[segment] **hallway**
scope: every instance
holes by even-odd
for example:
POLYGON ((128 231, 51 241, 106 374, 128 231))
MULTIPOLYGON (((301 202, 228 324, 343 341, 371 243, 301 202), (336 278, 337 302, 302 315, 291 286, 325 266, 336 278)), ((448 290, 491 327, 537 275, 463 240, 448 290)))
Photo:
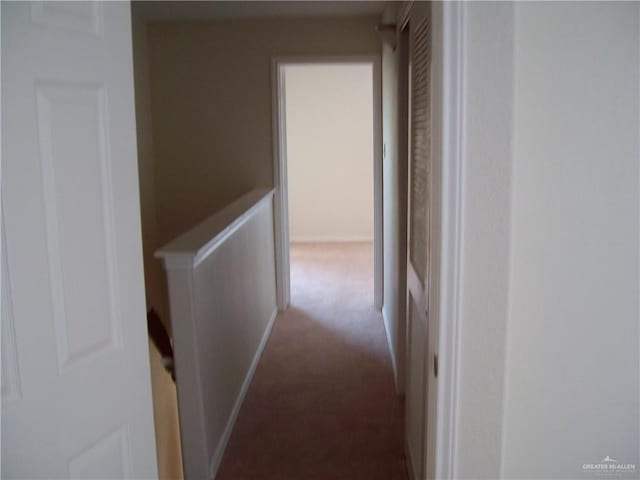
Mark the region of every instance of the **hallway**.
POLYGON ((373 246, 366 243, 347 244, 291 244, 291 308, 278 316, 239 415, 216 478, 225 480, 256 479, 380 480, 406 479, 403 431, 403 402, 395 394, 392 371, 381 314, 373 309, 373 246))

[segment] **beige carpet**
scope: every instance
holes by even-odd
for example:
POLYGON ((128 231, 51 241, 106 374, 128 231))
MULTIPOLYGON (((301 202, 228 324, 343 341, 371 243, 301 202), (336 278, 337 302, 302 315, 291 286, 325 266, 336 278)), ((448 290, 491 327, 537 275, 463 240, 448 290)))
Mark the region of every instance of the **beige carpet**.
POLYGON ((373 307, 373 251, 371 243, 352 244, 292 244, 291 249, 292 300, 290 309, 278 316, 239 415, 218 473, 217 479, 348 480, 383 480, 406 479, 403 432, 403 402, 395 395, 392 370, 381 316, 373 307))

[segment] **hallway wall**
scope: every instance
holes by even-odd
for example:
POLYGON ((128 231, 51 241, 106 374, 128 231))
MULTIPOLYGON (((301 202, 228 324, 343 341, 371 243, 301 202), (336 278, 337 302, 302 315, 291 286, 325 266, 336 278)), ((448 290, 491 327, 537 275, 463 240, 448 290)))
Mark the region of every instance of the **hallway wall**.
POLYGON ((639 399, 640 384, 639 227, 640 9, 637 3, 472 3, 464 5, 463 197, 461 227, 461 300, 455 478, 580 478, 593 475, 583 472, 583 464, 599 464, 607 455, 623 463, 639 465, 640 438, 639 399))
POLYGON ((378 18, 341 18, 242 20, 156 23, 149 26, 150 66, 156 171, 156 184, 158 236, 160 243, 166 242, 254 187, 273 185, 271 56, 311 54, 324 55, 350 54, 355 55, 379 54, 381 45, 374 29, 378 18))
POLYGON ((504 478, 575 478, 593 474, 582 470, 583 464, 598 464, 608 454, 620 463, 636 464, 635 477, 640 466, 640 272, 639 268, 640 174, 640 5, 636 3, 522 4, 515 6, 514 151, 511 242, 509 332, 507 358, 503 473, 504 478))
POLYGON ((147 307, 154 307, 159 313, 166 327, 170 330, 166 283, 163 268, 160 261, 154 258, 154 252, 159 246, 157 239, 157 204, 155 180, 156 173, 153 130, 152 126, 150 84, 148 57, 147 26, 137 13, 135 8, 132 8, 132 28, 136 121, 138 156, 138 172, 139 178, 141 221, 143 248, 143 256, 145 279, 145 288, 147 307))
POLYGON ((463 107, 465 123, 462 140, 464 195, 461 224, 461 304, 457 417, 455 478, 494 479, 500 478, 508 299, 509 248, 512 152, 513 4, 508 2, 466 3, 465 10, 465 50, 463 107))
MULTIPOLYGON (((166 283, 162 265, 153 255, 158 246, 157 239, 155 174, 152 126, 151 119, 146 25, 136 14, 136 8, 132 8, 132 41, 134 68, 134 77, 140 205, 146 302, 148 308, 152 307, 156 309, 165 325, 170 330, 166 283)), ((182 466, 176 391, 175 384, 161 363, 161 355, 149 338, 149 349, 158 471, 159 479, 182 479, 182 466)))

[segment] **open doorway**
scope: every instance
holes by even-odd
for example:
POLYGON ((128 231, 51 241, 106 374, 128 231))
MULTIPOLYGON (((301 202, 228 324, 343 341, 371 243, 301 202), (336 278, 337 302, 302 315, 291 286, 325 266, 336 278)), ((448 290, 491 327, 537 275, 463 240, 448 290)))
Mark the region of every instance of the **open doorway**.
MULTIPOLYGON (((291 292, 291 306, 299 308, 307 308, 316 302, 320 291, 330 291, 337 287, 335 278, 346 283, 337 289, 360 302, 363 308, 373 308, 373 258, 374 216, 373 173, 374 169, 373 92, 373 65, 369 63, 289 64, 283 67, 284 84, 286 160, 291 292)), ((343 317, 336 312, 331 317, 343 317)))
POLYGON ((281 311, 289 305, 291 297, 290 258, 290 240, 296 249, 306 250, 313 243, 330 243, 357 251, 357 243, 361 244, 361 256, 365 256, 368 247, 372 258, 373 306, 380 311, 382 304, 382 184, 380 98, 380 62, 377 56, 364 57, 310 58, 273 59, 274 160, 276 256, 278 306, 281 311))

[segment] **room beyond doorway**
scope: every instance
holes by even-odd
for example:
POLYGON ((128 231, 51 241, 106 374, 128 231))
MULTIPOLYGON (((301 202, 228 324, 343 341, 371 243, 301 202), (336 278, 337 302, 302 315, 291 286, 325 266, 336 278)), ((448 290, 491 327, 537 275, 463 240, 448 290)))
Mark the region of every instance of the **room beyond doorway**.
POLYGON ((373 84, 371 64, 315 64, 311 65, 288 65, 284 67, 285 86, 287 170, 290 242, 373 242, 373 84))

